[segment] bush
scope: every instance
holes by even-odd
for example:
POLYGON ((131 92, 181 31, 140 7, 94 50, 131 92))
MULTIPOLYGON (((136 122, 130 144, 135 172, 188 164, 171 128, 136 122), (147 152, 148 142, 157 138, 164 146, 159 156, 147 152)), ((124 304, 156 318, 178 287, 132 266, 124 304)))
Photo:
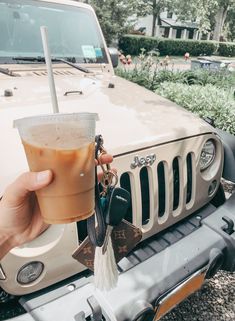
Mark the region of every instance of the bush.
POLYGON ((167 98, 181 106, 198 115, 202 117, 208 116, 214 120, 216 127, 229 132, 232 134, 235 134, 235 102, 233 98, 233 93, 226 90, 218 90, 218 88, 210 84, 205 86, 195 85, 190 86, 183 84, 178 84, 170 82, 163 82, 159 87, 156 92, 160 95, 167 98))
POLYGON ((235 56, 235 43, 229 43, 223 42, 219 44, 219 50, 218 48, 219 55, 223 56, 227 56, 230 57, 235 56))
POLYGON ((177 55, 184 56, 185 52, 189 52, 191 56, 204 55, 210 55, 217 51, 219 46, 219 42, 209 41, 182 40, 183 39, 168 39, 152 37, 141 36, 133 35, 123 35, 119 40, 119 49, 123 51, 126 54, 136 55, 140 54, 142 47, 148 52, 149 51, 158 49, 161 55, 177 55))
POLYGON ((125 54, 135 55, 139 55, 141 53, 141 49, 145 49, 147 52, 152 50, 156 50, 158 46, 159 40, 158 38, 144 36, 134 35, 125 35, 127 36, 122 36, 119 40, 119 49, 125 54))
POLYGON ((217 51, 219 43, 212 41, 199 41, 191 40, 171 39, 165 39, 161 41, 160 40, 158 48, 161 55, 177 55, 182 56, 187 52, 189 52, 191 56, 207 55, 211 55, 215 52, 217 51))
POLYGON ((194 70, 189 70, 180 72, 182 75, 184 81, 183 82, 190 85, 200 85, 204 86, 208 84, 211 84, 219 88, 225 88, 230 89, 234 87, 235 87, 235 73, 223 68, 220 69, 215 71, 206 69, 199 68, 194 70))
POLYGON ((155 92, 177 103, 177 104, 202 117, 208 116, 214 119, 216 126, 222 130, 226 130, 235 135, 235 93, 234 89, 235 85, 235 73, 226 69, 222 69, 215 71, 204 69, 199 69, 183 71, 176 71, 168 69, 170 64, 162 65, 160 60, 152 57, 151 55, 147 56, 143 52, 138 58, 138 62, 134 67, 128 66, 120 67, 116 69, 116 74, 155 92))
POLYGON ((200 68, 192 70, 180 71, 176 71, 170 68, 171 64, 169 59, 165 59, 161 60, 150 55, 147 56, 143 51, 139 57, 135 59, 136 63, 133 68, 132 66, 128 66, 118 67, 115 71, 117 75, 127 79, 147 88, 154 91, 158 88, 161 83, 166 81, 171 82, 182 83, 190 85, 200 85, 204 86, 210 84, 217 86, 219 88, 225 88, 230 89, 235 87, 235 72, 230 72, 229 70, 222 68, 216 71, 205 69, 200 68))

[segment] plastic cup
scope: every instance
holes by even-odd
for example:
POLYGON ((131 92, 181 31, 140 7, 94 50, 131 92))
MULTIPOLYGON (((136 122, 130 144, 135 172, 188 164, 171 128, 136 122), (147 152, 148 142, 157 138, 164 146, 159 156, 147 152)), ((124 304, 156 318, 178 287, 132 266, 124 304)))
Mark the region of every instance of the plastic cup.
POLYGON ((45 222, 49 224, 62 224, 86 219, 94 213, 95 201, 94 195, 95 179, 95 126, 98 119, 98 115, 93 113, 77 113, 73 114, 60 114, 42 115, 15 120, 14 127, 18 128, 19 132, 25 151, 29 167, 31 171, 41 171, 51 169, 53 173, 53 179, 52 183, 36 192, 37 197, 42 216, 45 222))

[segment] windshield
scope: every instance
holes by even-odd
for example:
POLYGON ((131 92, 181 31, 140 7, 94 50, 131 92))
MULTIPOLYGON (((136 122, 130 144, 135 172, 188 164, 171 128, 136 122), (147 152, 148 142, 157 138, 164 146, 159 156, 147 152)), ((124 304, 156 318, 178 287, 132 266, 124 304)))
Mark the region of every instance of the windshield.
MULTIPOLYGON (((0 0, 0 62, 14 63, 17 62, 11 58, 20 57, 39 57, 44 56, 40 30, 40 26, 47 26, 48 32, 50 50, 53 57, 69 58, 73 57, 74 61, 81 63, 106 63, 107 59, 102 38, 95 18, 92 12, 87 9, 74 6, 51 3, 41 1, 27 0, 0 0)), ((25 60, 20 63, 26 63, 25 60)))

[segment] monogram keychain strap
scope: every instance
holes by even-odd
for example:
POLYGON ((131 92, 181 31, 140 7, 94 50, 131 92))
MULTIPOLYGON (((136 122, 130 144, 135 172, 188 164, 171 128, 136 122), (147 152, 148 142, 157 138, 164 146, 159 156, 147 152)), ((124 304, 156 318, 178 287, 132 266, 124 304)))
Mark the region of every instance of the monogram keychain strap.
POLYGON ((101 135, 97 135, 95 138, 96 147, 95 148, 95 157, 102 169, 103 175, 101 181, 101 185, 103 190, 101 194, 100 190, 97 173, 97 165, 95 168, 95 214, 87 219, 87 230, 91 243, 95 246, 101 247, 104 242, 106 231, 106 227, 104 219, 104 215, 100 197, 103 193, 104 196, 109 188, 109 187, 117 185, 117 175, 110 169, 110 165, 106 165, 107 169, 101 164, 100 160, 100 156, 106 152, 103 146, 103 139, 101 135), (114 178, 114 183, 112 182, 114 178))
MULTIPOLYGON (((95 211, 94 215, 93 215, 87 219, 87 229, 88 235, 92 244, 95 246, 102 246, 104 241, 106 230, 103 213, 100 200, 100 192, 98 182, 97 170, 97 166, 95 166, 95 211), (96 221, 97 219, 97 227, 96 225, 96 221), (95 219, 96 216, 96 220, 95 219)), ((95 151, 95 158, 98 159, 98 153, 103 143, 103 140, 101 135, 97 135, 95 138, 95 144, 96 142, 95 151)))
MULTIPOLYGON (((121 223, 117 226, 115 226, 111 235, 113 248, 116 261, 118 263, 122 258, 127 256, 137 245, 141 241, 142 237, 142 231, 138 228, 124 219, 123 219, 121 223)), ((86 237, 83 241, 74 251, 72 255, 73 258, 84 265, 90 270, 94 271, 94 262, 95 250, 96 248, 91 241, 89 237, 86 237)))

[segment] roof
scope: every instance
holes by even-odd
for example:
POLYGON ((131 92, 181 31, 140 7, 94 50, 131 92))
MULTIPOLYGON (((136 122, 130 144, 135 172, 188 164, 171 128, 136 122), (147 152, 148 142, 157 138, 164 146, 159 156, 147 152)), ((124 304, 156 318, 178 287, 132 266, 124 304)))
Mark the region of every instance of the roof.
POLYGON ((163 26, 168 26, 180 28, 197 29, 199 28, 198 23, 194 22, 181 21, 177 20, 170 19, 164 18, 160 18, 161 24, 163 26))

